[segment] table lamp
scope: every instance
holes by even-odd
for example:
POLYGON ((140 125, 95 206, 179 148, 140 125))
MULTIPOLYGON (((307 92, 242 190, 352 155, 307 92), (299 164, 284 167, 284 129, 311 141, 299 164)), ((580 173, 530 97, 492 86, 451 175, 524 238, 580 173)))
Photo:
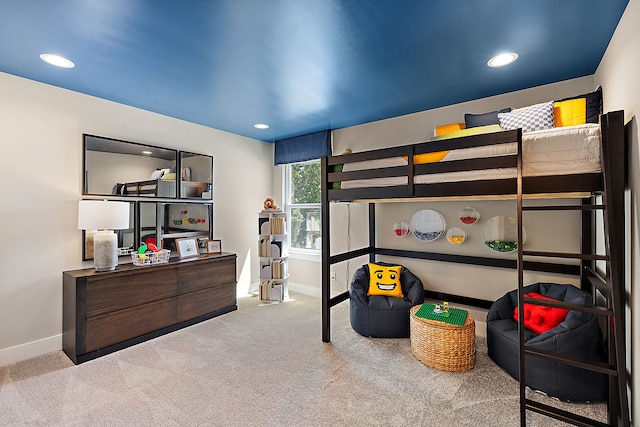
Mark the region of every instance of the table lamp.
POLYGON ((97 271, 110 271, 115 269, 118 264, 118 252, 117 237, 113 230, 129 228, 130 206, 129 202, 90 200, 80 200, 78 208, 78 229, 85 230, 96 230, 94 237, 93 252, 94 266, 97 271))

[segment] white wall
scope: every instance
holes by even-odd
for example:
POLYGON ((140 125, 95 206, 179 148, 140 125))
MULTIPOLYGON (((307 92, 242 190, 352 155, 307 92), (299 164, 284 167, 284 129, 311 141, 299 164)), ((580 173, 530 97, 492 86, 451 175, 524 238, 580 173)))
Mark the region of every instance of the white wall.
POLYGON ((269 144, 13 76, 0 73, 0 177, 1 186, 0 218, 3 225, 0 251, 0 366, 61 348, 62 314, 62 271, 84 267, 81 261, 81 231, 77 230, 77 203, 82 193, 82 134, 86 133, 118 139, 212 155, 214 159, 214 237, 222 239, 223 250, 238 253, 239 294, 245 292, 257 271, 255 214, 261 209, 263 200, 272 191, 273 145, 269 144))
MULTIPOLYGON (((627 353, 630 364, 629 368, 632 373, 640 367, 640 347, 635 337, 640 329, 640 316, 637 309, 640 305, 640 293, 634 292, 633 285, 640 283, 640 225, 639 221, 640 205, 640 156, 638 130, 638 114, 640 114, 640 52, 638 48, 640 41, 640 0, 630 0, 621 20, 601 62, 595 74, 595 83, 603 86, 604 111, 625 110, 625 122, 630 122, 628 126, 628 159, 630 215, 627 221, 627 244, 630 254, 630 260, 627 276, 627 293, 629 297, 628 306, 627 353)), ((637 392, 632 395, 631 406, 634 410, 632 418, 637 419, 640 406, 640 398, 637 392)), ((632 375, 632 390, 638 390, 640 386, 640 377, 632 375)))

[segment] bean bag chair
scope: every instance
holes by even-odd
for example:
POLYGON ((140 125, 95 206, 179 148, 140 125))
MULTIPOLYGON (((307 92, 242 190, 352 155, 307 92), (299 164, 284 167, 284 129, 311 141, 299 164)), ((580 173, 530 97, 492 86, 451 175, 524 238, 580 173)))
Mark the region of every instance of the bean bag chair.
POLYGON ((424 303, 424 289, 421 280, 405 267, 379 262, 374 264, 366 264, 361 267, 355 272, 350 285, 350 319, 353 329, 364 336, 391 338, 409 338, 409 311, 412 306, 424 303), (375 265, 385 267, 394 267, 395 272, 399 272, 399 286, 390 291, 389 275, 396 275, 385 269, 386 277, 382 277, 383 273, 374 273, 374 280, 371 284, 379 285, 377 291, 378 295, 370 295, 370 265, 375 265), (376 274, 381 276, 382 280, 376 280, 376 274))
MULTIPOLYGON (((525 304, 525 345, 533 349, 548 351, 588 361, 604 362, 604 349, 596 315, 577 311, 568 311, 563 319, 555 326, 558 315, 557 309, 545 311, 552 313, 549 317, 541 320, 540 316, 545 317, 544 310, 537 310, 537 305, 525 304)), ((526 356, 525 380, 528 387, 564 401, 576 402, 605 400, 607 396, 607 379, 606 375, 543 359, 538 357, 526 356)), ((517 290, 513 290, 497 300, 491 307, 487 316, 487 338, 488 354, 491 359, 514 378, 519 379, 519 341, 518 324, 514 317, 514 312, 518 304, 517 290)), ((524 295, 532 292, 541 296, 576 304, 591 305, 591 295, 571 285, 547 283, 537 283, 524 287, 524 295)))

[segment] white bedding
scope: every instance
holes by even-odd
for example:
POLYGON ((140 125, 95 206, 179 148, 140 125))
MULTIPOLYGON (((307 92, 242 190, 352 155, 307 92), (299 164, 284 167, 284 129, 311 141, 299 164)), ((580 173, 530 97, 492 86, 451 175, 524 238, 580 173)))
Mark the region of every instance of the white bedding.
MULTIPOLYGON (((523 134, 523 176, 534 176, 565 175, 583 173, 600 172, 600 151, 601 133, 599 124, 585 124, 576 126, 541 130, 523 134)), ((421 175, 414 177, 415 183, 419 184, 487 179, 511 178, 516 176, 516 168, 497 169, 421 175)), ((516 153, 517 145, 516 142, 450 151, 442 161, 447 161, 497 156, 516 153)), ((391 177, 344 181, 340 184, 342 189, 382 186, 407 185, 407 177, 391 177)), ((400 157, 389 158, 362 162, 345 163, 343 172, 406 165, 407 161, 400 157)))

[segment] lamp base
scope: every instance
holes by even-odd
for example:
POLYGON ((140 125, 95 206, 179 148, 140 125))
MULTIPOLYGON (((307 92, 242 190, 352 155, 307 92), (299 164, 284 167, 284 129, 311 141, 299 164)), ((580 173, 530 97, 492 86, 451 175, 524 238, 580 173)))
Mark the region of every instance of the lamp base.
POLYGON ((101 230, 95 233, 93 241, 94 251, 94 266, 97 271, 110 271, 114 270, 118 264, 117 243, 117 236, 112 230, 101 230))

